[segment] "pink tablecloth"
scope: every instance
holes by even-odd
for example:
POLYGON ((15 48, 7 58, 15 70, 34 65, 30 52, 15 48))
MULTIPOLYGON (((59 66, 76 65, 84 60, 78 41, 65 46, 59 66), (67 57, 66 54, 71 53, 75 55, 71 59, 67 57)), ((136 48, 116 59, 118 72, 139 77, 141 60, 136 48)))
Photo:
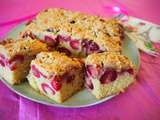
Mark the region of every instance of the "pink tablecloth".
MULTIPOLYGON (((137 82, 133 85, 124 93, 110 100, 98 105, 86 108, 75 109, 71 109, 51 107, 39 104, 28 100, 24 98, 19 96, 12 92, 0 81, 0 120, 160 120, 160 58, 154 58, 142 53, 141 56, 141 68, 139 74, 137 78, 137 82)), ((0 23, 2 26, 2 23, 27 16, 35 13, 40 10, 44 8, 53 7, 62 7, 80 11, 87 12, 93 14, 99 14, 105 16, 111 16, 111 12, 108 11, 106 6, 110 5, 114 5, 119 6, 128 11, 129 14, 144 19, 160 24, 159 8, 160 2, 159 0, 140 0, 136 1, 124 0, 83 0, 60 0, 33 0, 0 0, 0 23)), ((0 39, 16 24, 6 25, 0 28, 0 39)))

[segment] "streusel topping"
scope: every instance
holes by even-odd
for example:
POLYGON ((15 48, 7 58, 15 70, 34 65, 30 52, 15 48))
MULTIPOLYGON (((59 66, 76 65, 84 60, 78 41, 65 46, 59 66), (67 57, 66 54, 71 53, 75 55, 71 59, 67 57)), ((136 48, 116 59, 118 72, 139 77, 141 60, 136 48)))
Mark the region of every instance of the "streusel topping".
POLYGON ((10 58, 14 57, 16 55, 22 55, 33 56, 42 51, 48 51, 47 44, 35 39, 34 40, 32 39, 21 39, 17 40, 11 39, 10 39, 3 41, 0 45, 0 50, 3 54, 3 52, 6 53, 7 57, 10 58))
POLYGON ((73 69, 82 69, 82 64, 79 60, 75 58, 71 58, 67 56, 63 53, 58 52, 54 51, 56 52, 42 52, 37 55, 36 59, 32 61, 32 64, 38 65, 40 67, 44 69, 48 72, 51 73, 53 72, 58 74, 62 74, 73 69))
POLYGON ((122 70, 133 68, 134 68, 134 67, 131 61, 125 56, 118 53, 112 52, 103 52, 105 53, 100 53, 88 55, 88 56, 85 61, 86 64, 92 64, 90 65, 94 64, 105 67, 108 67, 115 68, 117 71, 122 70))
POLYGON ((109 20, 98 16, 93 16, 78 12, 74 12, 67 10, 55 8, 56 9, 49 9, 41 12, 37 15, 35 20, 34 20, 25 28, 24 32, 29 31, 30 31, 34 34, 39 34, 43 32, 47 32, 48 30, 55 35, 70 36, 74 39, 86 39, 95 41, 98 45, 102 46, 106 49, 110 51, 111 50, 116 52, 121 50, 121 39, 123 36, 123 28, 121 24, 117 20, 113 19, 109 20))

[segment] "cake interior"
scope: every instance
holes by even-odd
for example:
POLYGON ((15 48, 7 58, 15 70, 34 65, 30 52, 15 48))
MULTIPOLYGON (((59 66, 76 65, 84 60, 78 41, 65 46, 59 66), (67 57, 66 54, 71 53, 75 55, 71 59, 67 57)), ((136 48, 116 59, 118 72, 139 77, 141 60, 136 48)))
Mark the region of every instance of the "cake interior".
POLYGON ((121 92, 126 88, 132 83, 134 82, 134 73, 133 69, 129 69, 118 71, 112 68, 99 68, 99 66, 93 65, 86 65, 86 81, 85 86, 90 90, 92 94, 96 96, 96 98, 100 99, 106 96, 109 96, 117 94, 121 92))
POLYGON ((78 70, 79 69, 74 69, 71 71, 69 71, 61 75, 56 75, 58 74, 54 73, 51 74, 47 72, 42 68, 36 65, 37 64, 32 64, 30 72, 27 78, 28 78, 29 83, 31 86, 33 88, 38 91, 44 95, 48 96, 49 98, 54 100, 59 103, 61 103, 78 91, 82 89, 84 84, 83 74, 82 71, 78 70))
POLYGON ((58 35, 48 34, 46 31, 45 34, 41 32, 39 33, 34 33, 34 34, 30 32, 30 34, 29 32, 27 36, 24 32, 24 35, 21 37, 28 37, 28 36, 32 38, 34 36, 43 41, 44 41, 50 45, 50 49, 52 50, 56 49, 58 51, 63 52, 70 56, 82 57, 86 57, 88 55, 93 53, 97 53, 101 52, 106 51, 105 48, 101 47, 95 42, 92 40, 85 39, 83 40, 84 39, 81 40, 72 38, 69 36, 58 35))
POLYGON ((12 58, 13 59, 8 59, 2 52, 0 55, 0 75, 11 84, 17 84, 23 81, 27 75, 29 71, 30 67, 30 63, 33 58, 34 57, 30 57, 21 55, 17 55, 12 58))

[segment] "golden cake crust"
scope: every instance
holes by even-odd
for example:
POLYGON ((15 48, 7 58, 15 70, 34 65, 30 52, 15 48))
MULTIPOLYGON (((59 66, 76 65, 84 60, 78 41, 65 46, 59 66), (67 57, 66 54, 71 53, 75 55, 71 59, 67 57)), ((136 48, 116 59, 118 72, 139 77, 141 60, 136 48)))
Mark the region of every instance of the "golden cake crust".
POLYGON ((115 68, 118 72, 119 71, 132 68, 135 69, 135 68, 131 61, 125 56, 118 53, 112 52, 105 52, 101 53, 96 53, 89 55, 88 56, 85 61, 86 64, 95 64, 100 66, 104 65, 103 66, 115 68))
POLYGON ((64 74, 65 72, 70 71, 73 69, 80 69, 78 68, 82 69, 83 65, 82 64, 79 60, 75 58, 71 58, 62 53, 58 52, 54 51, 56 52, 42 52, 37 55, 35 60, 33 60, 31 64, 33 64, 31 65, 35 64, 42 68, 43 70, 44 68, 47 72, 51 73, 53 72, 60 75, 60 74, 64 74))
POLYGON ((42 51, 48 51, 47 44, 35 39, 34 40, 32 39, 21 39, 17 40, 11 39, 10 39, 3 41, 0 45, 0 51, 4 52, 7 58, 11 58, 15 56, 16 55, 22 55, 26 56, 24 55, 31 56, 36 55, 38 53, 42 51))
POLYGON ((52 31, 53 35, 57 35, 70 36, 74 39, 81 39, 86 40, 84 39, 92 40, 105 49, 109 50, 110 51, 116 51, 116 52, 121 50, 121 39, 123 36, 123 28, 119 21, 118 21, 114 19, 109 20, 98 16, 93 16, 78 12, 73 12, 68 10, 56 8, 54 9, 49 9, 41 12, 37 15, 35 20, 34 20, 29 24, 26 27, 22 34, 28 31, 31 31, 34 35, 34 33, 38 34, 43 32, 45 33, 49 29, 52 31))

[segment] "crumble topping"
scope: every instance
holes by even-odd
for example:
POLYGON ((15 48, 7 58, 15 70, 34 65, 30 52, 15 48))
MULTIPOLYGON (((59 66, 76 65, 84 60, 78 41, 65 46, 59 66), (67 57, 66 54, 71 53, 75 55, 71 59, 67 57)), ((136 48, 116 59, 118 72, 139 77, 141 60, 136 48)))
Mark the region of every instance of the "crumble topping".
POLYGON ((58 52, 54 51, 56 52, 42 52, 37 55, 35 60, 33 60, 31 64, 33 65, 34 64, 39 66, 44 69, 48 72, 51 73, 53 72, 57 74, 62 74, 66 72, 67 71, 71 71, 73 69, 82 69, 82 65, 83 66, 81 62, 76 58, 71 58, 67 56, 63 53, 58 52))
POLYGON ((111 67, 116 69, 118 71, 132 68, 135 69, 131 61, 125 56, 118 53, 112 52, 103 52, 105 53, 100 53, 88 55, 88 56, 85 61, 86 64, 95 64, 103 67, 103 66, 107 67, 111 67))
POLYGON ((25 29, 22 33, 22 37, 26 32, 30 32, 38 36, 42 36, 40 35, 43 34, 48 33, 54 35, 71 36, 71 38, 81 40, 86 40, 84 39, 92 40, 105 49, 109 51, 113 51, 117 52, 121 51, 121 42, 123 35, 123 27, 120 23, 120 22, 114 19, 109 20, 98 16, 93 16, 78 12, 71 12, 73 11, 62 9, 57 8, 53 9, 50 9, 40 12, 33 21, 28 24, 25 29))
POLYGON ((42 51, 48 51, 47 44, 35 39, 34 40, 32 39, 21 39, 17 40, 11 39, 7 39, 9 40, 6 40, 1 43, 0 44, 0 52, 4 53, 5 54, 7 58, 11 58, 17 55, 22 55, 33 56, 42 51))

